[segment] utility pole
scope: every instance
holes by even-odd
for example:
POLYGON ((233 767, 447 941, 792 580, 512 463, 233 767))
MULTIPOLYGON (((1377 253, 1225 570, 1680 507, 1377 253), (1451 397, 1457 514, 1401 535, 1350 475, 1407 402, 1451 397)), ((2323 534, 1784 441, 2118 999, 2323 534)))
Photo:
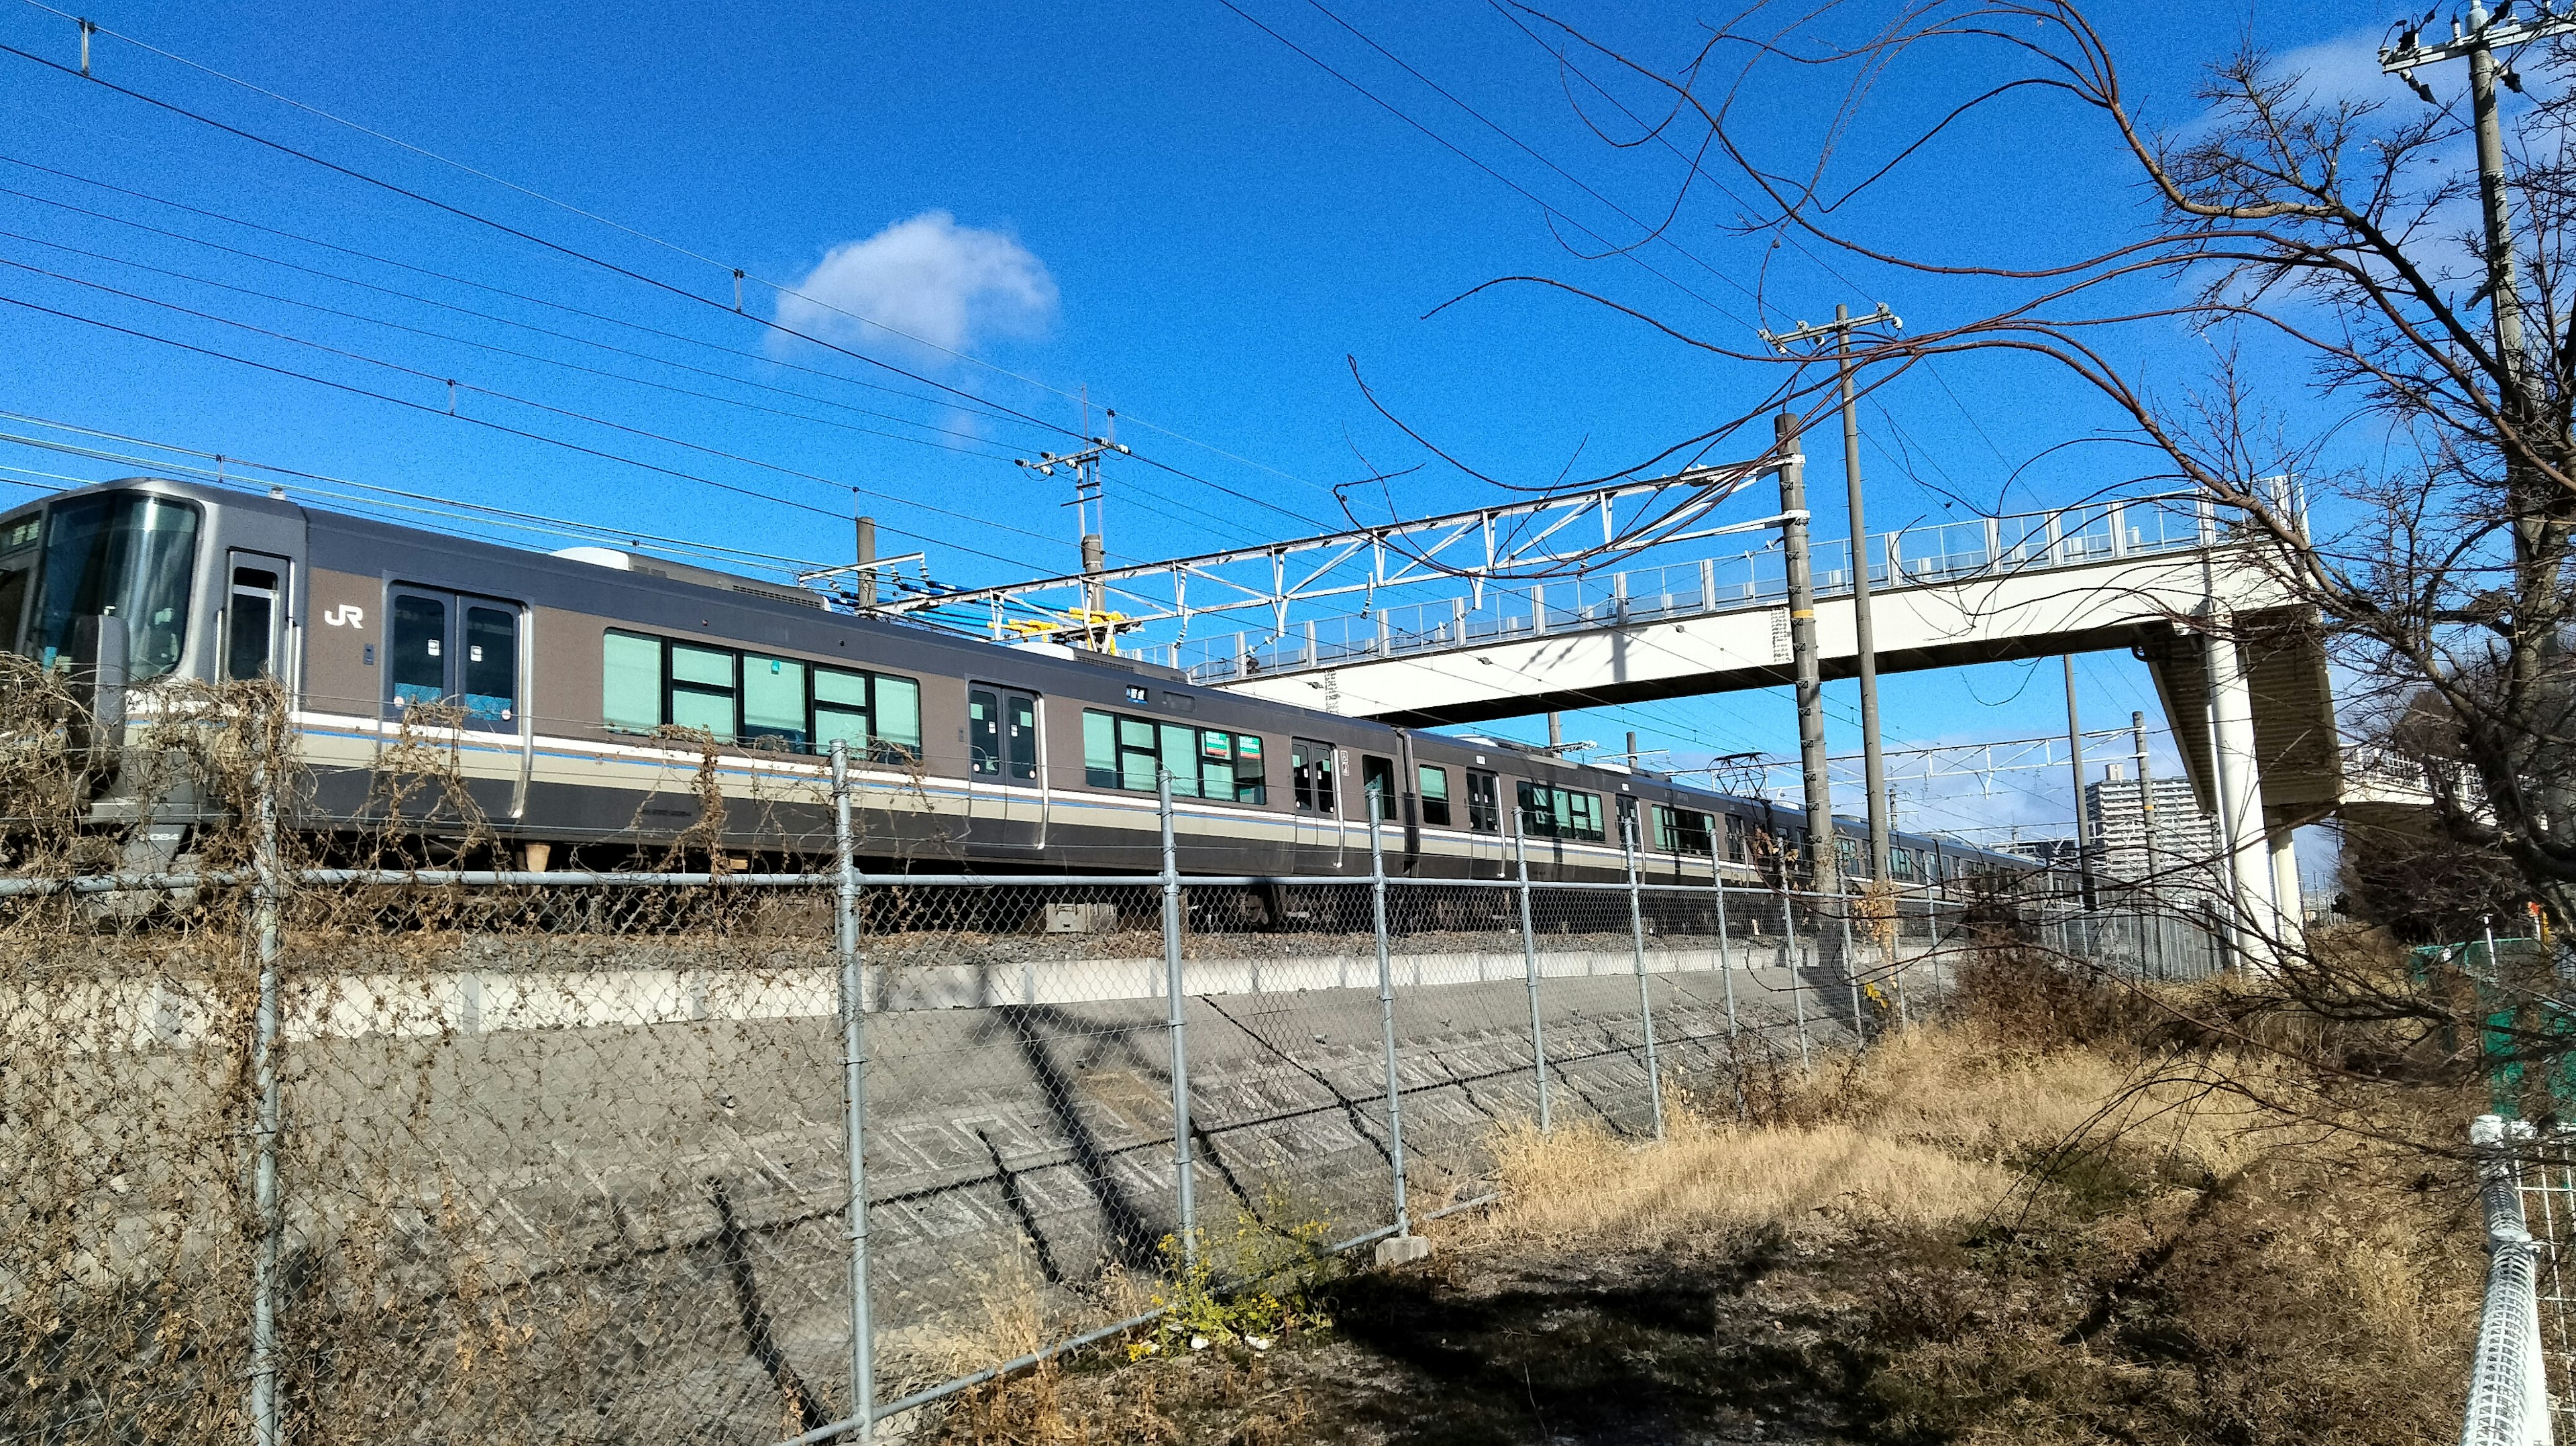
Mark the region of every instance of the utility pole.
POLYGON ((2083 748, 2072 654, 2063 655, 2071 781, 2073 788, 2076 858, 2080 901, 2087 910, 2095 905, 2095 887, 2087 836, 2084 791, 2085 786, 2083 748))
MULTIPOLYGON (((2412 74, 2417 66, 2465 57, 2468 63, 2489 277, 2488 290, 2498 353, 2505 383, 2501 410, 2507 427, 2529 445, 2529 429, 2537 417, 2519 293, 2518 267, 2511 228, 2496 91, 2498 79, 2519 94, 2523 84, 2509 64, 2500 69, 2494 52, 2576 32, 2576 15, 2551 13, 2551 0, 2538 0, 2536 16, 2508 23, 2514 0, 2491 14, 2480 0, 2471 0, 2465 31, 2456 17, 2448 44, 2422 45, 2417 27, 2410 27, 2379 56, 2384 72, 2396 74, 2425 101, 2437 103, 2432 91, 2412 74)), ((2518 550, 2526 560, 2546 546, 2540 487, 2519 447, 2505 449, 2507 486, 2518 550)), ((2566 683, 2560 676, 2563 613, 2552 607, 2536 640, 2545 673, 2541 687, 2558 695, 2556 712, 2563 713, 2566 683)), ((2543 767, 2542 815, 2546 828, 2563 830, 2576 807, 2560 767, 2543 767)))
POLYGON ((855 583, 862 610, 872 610, 878 601, 877 572, 872 565, 876 559, 875 518, 863 515, 856 518, 854 559, 856 564, 855 583))
MULTIPOLYGON (((1104 435, 1088 437, 1089 446, 1071 453, 1040 452, 1037 459, 1015 459, 1015 465, 1050 478, 1060 466, 1073 474, 1075 497, 1070 505, 1076 508, 1083 573, 1096 575, 1105 569, 1105 509, 1100 472, 1100 459, 1109 454, 1132 455, 1132 449, 1114 441, 1114 410, 1105 411, 1104 435)), ((1106 608, 1105 583, 1095 581, 1087 584, 1079 631, 1087 647, 1094 651, 1114 651, 1115 630, 1106 608)), ((1088 431, 1088 400, 1084 404, 1084 423, 1088 431)))
POLYGON ((1813 891, 1838 896, 1841 891, 1825 741, 1806 504, 1797 417, 1786 410, 1774 418, 1782 512, 1782 532, 1790 605, 1790 623, 1807 829, 1807 871, 1813 891))
POLYGON ((2145 715, 2142 711, 2132 711, 2133 750, 2140 795, 2144 887, 2152 888, 2157 876, 2155 845, 2156 821, 2145 715))
POLYGON ((1849 545, 1868 822, 1868 856, 1872 879, 1889 879, 1893 828, 1883 765, 1871 596, 1871 556, 1865 513, 1850 340, 1853 329, 1885 324, 1891 330, 1901 329, 1902 322, 1881 302, 1871 314, 1854 319, 1847 305, 1837 304, 1834 323, 1812 326, 1801 320, 1793 330, 1782 334, 1760 331, 1763 341, 1784 352, 1791 344, 1832 336, 1838 365, 1849 528, 1849 545))

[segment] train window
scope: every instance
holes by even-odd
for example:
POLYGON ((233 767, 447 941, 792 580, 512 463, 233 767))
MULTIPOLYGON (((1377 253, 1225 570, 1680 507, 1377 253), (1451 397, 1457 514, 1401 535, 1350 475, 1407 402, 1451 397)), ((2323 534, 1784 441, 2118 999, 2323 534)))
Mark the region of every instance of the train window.
POLYGON ((1843 877, 1848 879, 1860 874, 1862 870, 1861 852, 1859 841, 1851 837, 1837 834, 1835 840, 1837 866, 1843 877))
POLYGON ((1158 746, 1158 725, 1150 720, 1120 717, 1118 721, 1118 786, 1132 790, 1151 792, 1159 791, 1160 756, 1158 746))
POLYGON ((35 545, 41 532, 39 516, 30 515, 0 527, 0 650, 11 650, 17 645, 27 593, 36 559, 35 545))
POLYGON ((1235 737, 1231 733, 1215 730, 1207 730, 1199 734, 1198 759, 1204 797, 1219 799, 1232 799, 1236 797, 1235 737))
POLYGON ((1236 754, 1233 769, 1234 795, 1237 802, 1266 804, 1266 783, 1262 740, 1257 734, 1236 734, 1235 739, 1236 754))
POLYGON ((1890 871, 1893 878, 1901 880, 1911 880, 1915 874, 1913 850, 1897 846, 1890 851, 1890 871))
POLYGON ((650 732, 661 725, 662 647, 659 639, 612 631, 603 636, 603 721, 610 730, 650 732))
POLYGON ((517 612, 513 609, 468 603, 464 608, 464 655, 460 662, 464 708, 469 718, 489 722, 510 722, 516 720, 517 645, 517 612))
POLYGON ((1518 800, 1524 822, 1524 831, 1531 836, 1568 838, 1597 842, 1605 840, 1599 796, 1521 781, 1517 784, 1518 800))
MULTIPOLYGON (((612 731, 650 732, 664 725, 704 729, 720 741, 768 741, 774 747, 819 753, 838 740, 877 762, 904 763, 919 756, 921 742, 918 681, 609 630, 602 643, 602 721, 612 731)), ((515 678, 515 613, 502 615, 512 631, 487 630, 482 639, 486 665, 497 669, 491 683, 500 690, 499 660, 507 646, 509 678, 515 678)), ((468 693, 483 692, 470 671, 477 665, 468 646, 468 693)), ((469 632, 484 609, 469 609, 469 632)))
POLYGON ((807 745, 806 664, 797 661, 747 654, 742 661, 741 735, 745 742, 771 741, 772 745, 803 752, 807 745))
POLYGON ((1038 776, 1036 704, 1034 698, 1020 694, 1006 694, 1004 700, 1006 713, 1005 728, 1006 753, 1010 777, 1016 781, 1034 782, 1038 776))
POLYGON ((872 755, 882 761, 902 762, 919 757, 922 746, 918 681, 909 678, 879 674, 868 674, 871 724, 870 737, 872 755))
MULTIPOLYGON (((1088 710, 1084 714, 1086 782, 1091 786, 1156 792, 1160 770, 1170 769, 1174 795, 1258 803, 1267 799, 1260 737, 1088 710)), ((1029 766, 1034 770, 1033 729, 1029 766)))
POLYGON ((1573 838, 1598 842, 1605 839, 1599 796, 1595 794, 1557 790, 1559 816, 1573 838))
POLYGON ((124 621, 130 677, 137 681, 170 673, 178 664, 185 640, 196 549, 198 510, 192 505, 134 493, 96 495, 54 504, 43 525, 41 576, 26 639, 27 650, 48 667, 72 650, 75 630, 83 617, 115 617, 124 621))
POLYGON ((1395 768, 1391 760, 1379 756, 1363 755, 1363 793, 1377 800, 1375 817, 1382 819, 1393 818, 1396 812, 1395 768))
POLYGON ((274 669, 273 642, 279 587, 278 573, 265 569, 238 566, 233 569, 226 614, 225 678, 254 679, 269 676, 274 669))
POLYGON ((1298 811, 1332 815, 1336 813, 1334 769, 1334 750, 1330 745, 1292 739, 1292 770, 1295 805, 1298 811))
POLYGON ((1445 768, 1434 765, 1418 765, 1417 770, 1417 790, 1421 805, 1421 823, 1431 826, 1448 826, 1452 820, 1448 791, 1448 776, 1445 768))
POLYGON ((421 703, 437 704, 447 698, 447 659, 445 655, 448 611, 443 600, 399 593, 392 602, 389 676, 394 704, 399 708, 421 703))
POLYGON ((1697 811, 1657 805, 1654 812, 1655 847, 1662 852, 1708 856, 1712 853, 1711 815, 1697 811))
POLYGON ((1167 764, 1172 775, 1172 787, 1176 796, 1200 796, 1200 730, 1185 725, 1163 724, 1159 726, 1160 756, 1167 764))
POLYGON ((1496 776, 1492 773, 1469 770, 1466 777, 1467 826, 1474 831, 1491 833, 1500 830, 1500 818, 1496 776))
POLYGON ((831 742, 843 742, 862 754, 868 747, 870 714, 867 675, 818 666, 813 673, 813 733, 817 751, 827 751, 831 742))
POLYGON ((675 727, 703 730, 719 741, 732 741, 736 735, 737 656, 732 652, 673 642, 669 649, 668 682, 668 720, 675 727))
POLYGON ((969 695, 969 724, 970 772, 977 776, 998 776, 1002 769, 999 701, 993 692, 974 688, 969 695))

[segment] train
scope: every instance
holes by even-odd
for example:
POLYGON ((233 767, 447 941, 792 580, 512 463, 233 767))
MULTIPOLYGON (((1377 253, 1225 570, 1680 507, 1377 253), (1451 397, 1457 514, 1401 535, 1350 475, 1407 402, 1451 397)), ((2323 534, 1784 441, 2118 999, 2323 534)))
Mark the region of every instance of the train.
MULTIPOLYGON (((545 553, 305 505, 284 495, 141 477, 69 489, 0 515, 0 645, 72 681, 97 719, 147 715, 164 680, 274 679, 310 781, 289 822, 330 846, 375 836, 389 751, 430 742, 448 755, 464 798, 408 822, 424 848, 505 868, 611 867, 694 848, 714 867, 805 866, 834 850, 827 754, 843 744, 858 807, 857 850, 869 871, 1148 875, 1162 866, 1160 787, 1169 775, 1178 868, 1198 876, 1389 876, 1584 881, 1626 878, 1631 845, 1648 880, 1789 884, 1811 839, 1801 811, 1478 734, 1401 728, 1232 694, 1132 657, 1044 642, 1001 644, 873 614, 827 594, 622 549, 586 545, 545 553)), ((99 767, 91 807, 102 822, 142 818, 126 866, 167 867, 207 822, 182 797, 138 797, 135 768, 99 767)), ((1903 831, 1890 856, 1893 883, 1950 895, 2035 873, 2033 860, 1903 831)), ((1866 884, 1862 825, 1839 817, 1831 828, 1847 879, 1866 884)))

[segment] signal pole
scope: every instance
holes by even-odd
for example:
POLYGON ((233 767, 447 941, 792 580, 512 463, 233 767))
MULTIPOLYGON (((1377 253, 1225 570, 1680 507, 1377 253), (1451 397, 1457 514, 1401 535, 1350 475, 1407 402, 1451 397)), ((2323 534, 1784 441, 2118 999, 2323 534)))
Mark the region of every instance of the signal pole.
POLYGON ((1788 333, 1759 332, 1764 342, 1783 352, 1792 344, 1832 336, 1838 365, 1850 540, 1849 547, 1863 744, 1869 861, 1872 879, 1883 882, 1891 877, 1892 823, 1883 763, 1871 599, 1869 546, 1865 513, 1850 343, 1851 331, 1883 323, 1893 331, 1903 324, 1882 301, 1871 314, 1853 319, 1847 305, 1838 304, 1833 323, 1812 326, 1802 320, 1788 333))

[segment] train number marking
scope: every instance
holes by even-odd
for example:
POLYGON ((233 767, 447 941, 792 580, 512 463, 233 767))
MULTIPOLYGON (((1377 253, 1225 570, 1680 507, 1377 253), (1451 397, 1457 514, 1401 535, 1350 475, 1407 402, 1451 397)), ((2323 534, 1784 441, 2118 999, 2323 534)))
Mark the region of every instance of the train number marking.
POLYGON ((343 604, 323 616, 324 623, 329 626, 358 628, 364 624, 365 610, 355 605, 343 604))

